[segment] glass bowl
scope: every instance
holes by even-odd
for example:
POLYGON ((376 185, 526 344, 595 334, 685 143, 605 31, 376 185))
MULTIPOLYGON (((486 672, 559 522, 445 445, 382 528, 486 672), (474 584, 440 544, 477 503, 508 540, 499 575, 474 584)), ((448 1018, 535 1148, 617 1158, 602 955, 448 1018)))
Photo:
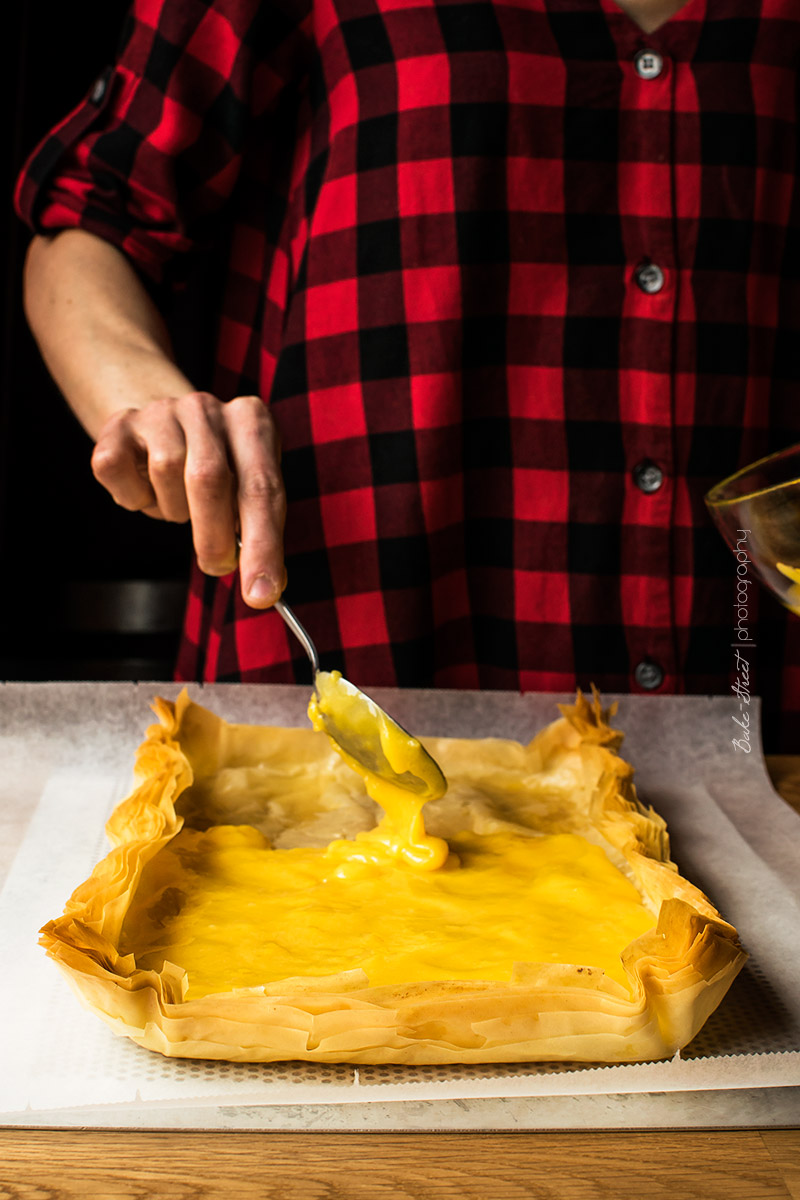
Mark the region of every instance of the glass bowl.
POLYGON ((705 500, 713 520, 728 545, 739 561, 739 573, 744 574, 749 567, 793 613, 800 616, 800 445, 795 445, 759 460, 719 483, 707 493, 705 500))

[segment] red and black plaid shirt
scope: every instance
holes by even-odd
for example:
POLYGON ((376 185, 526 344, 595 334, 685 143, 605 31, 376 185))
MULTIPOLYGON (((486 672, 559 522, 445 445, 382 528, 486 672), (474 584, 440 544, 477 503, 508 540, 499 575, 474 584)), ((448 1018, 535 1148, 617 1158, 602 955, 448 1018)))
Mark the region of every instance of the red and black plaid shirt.
MULTIPOLYGON (((564 690, 593 681, 606 691, 727 692, 731 682, 736 563, 706 516, 702 495, 712 483, 757 457, 800 439, 800 194, 797 177, 800 11, 794 0, 694 0, 656 33, 646 36, 609 0, 137 0, 118 62, 81 106, 36 150, 19 185, 19 210, 38 232, 79 225, 119 246, 147 276, 178 283, 186 262, 210 243, 227 247, 227 282, 221 299, 215 391, 221 398, 258 391, 271 406, 282 435, 289 504, 286 545, 290 600, 318 643, 324 667, 339 667, 358 684, 564 690)), ((195 571, 178 674, 188 680, 307 681, 307 661, 276 615, 245 608, 234 576, 212 581, 195 571)), ((800 746, 800 624, 762 591, 749 612, 772 748, 800 746)))

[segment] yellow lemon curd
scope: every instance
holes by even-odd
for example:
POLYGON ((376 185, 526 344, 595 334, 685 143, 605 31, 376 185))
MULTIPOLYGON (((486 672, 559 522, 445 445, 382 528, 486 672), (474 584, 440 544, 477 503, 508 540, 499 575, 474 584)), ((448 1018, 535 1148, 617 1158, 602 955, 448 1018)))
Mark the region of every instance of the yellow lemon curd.
MULTIPOLYGON (((634 883, 611 862, 602 848, 576 833, 464 832, 447 840, 428 836, 421 813, 425 801, 441 794, 443 777, 432 770, 425 794, 415 794, 381 780, 343 755, 362 777, 368 793, 385 811, 376 828, 321 846, 274 849, 265 835, 250 825, 214 825, 204 830, 185 827, 145 866, 122 929, 119 951, 134 954, 138 968, 160 970, 166 960, 187 970, 187 999, 299 977, 324 977, 360 967, 374 986, 441 980, 511 981, 514 963, 560 963, 600 969, 625 988, 628 983, 620 956, 625 947, 656 924, 634 883)), ((334 713, 339 727, 362 720, 335 675, 323 681, 309 709, 312 722, 320 729, 320 703, 334 713)), ((387 759, 398 773, 407 765, 417 772, 419 743, 390 720, 380 735, 387 759)))
POLYGON ((385 815, 375 830, 359 835, 360 846, 358 856, 377 863, 398 857, 420 868, 433 869, 440 867, 448 858, 448 843, 440 838, 430 837, 425 830, 422 809, 425 803, 442 795, 446 789, 446 783, 436 763, 425 754, 418 740, 410 735, 343 678, 339 671, 317 673, 308 713, 313 729, 325 733, 324 715, 332 715, 338 728, 367 743, 378 739, 382 753, 392 770, 399 776, 409 771, 424 784, 424 791, 418 792, 395 786, 375 774, 351 756, 332 738, 328 737, 331 744, 349 766, 363 778, 367 793, 383 810, 385 815))
POLYGON ((777 570, 790 580, 791 585, 783 601, 796 615, 800 615, 800 568, 779 562, 776 563, 777 570))
POLYGON ((373 986, 447 979, 510 981, 514 962, 569 963, 600 968, 625 987, 627 982, 619 956, 624 947, 655 924, 652 914, 643 907, 637 888, 609 860, 601 848, 574 834, 535 836, 465 833, 450 840, 458 864, 424 872, 403 863, 363 863, 354 871, 341 841, 330 848, 271 849, 263 834, 249 826, 215 826, 204 832, 184 828, 147 866, 123 928, 120 952, 134 951, 138 967, 160 969, 165 959, 188 971, 188 999, 296 976, 322 976, 361 967, 373 986))

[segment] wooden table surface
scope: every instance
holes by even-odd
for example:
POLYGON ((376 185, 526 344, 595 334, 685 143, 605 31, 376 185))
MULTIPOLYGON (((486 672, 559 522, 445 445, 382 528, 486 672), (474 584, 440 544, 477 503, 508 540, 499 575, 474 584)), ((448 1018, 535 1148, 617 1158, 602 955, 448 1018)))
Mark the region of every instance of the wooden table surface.
MULTIPOLYGON (((223 1132, 219 1133, 0 1129, 0 1200, 87 1200, 101 1197, 116 1200, 185 1200, 227 1196, 252 1200, 451 1200, 523 1200, 800 1200, 800 1129, 768 1130, 645 1132, 358 1134, 223 1132)), ((777 790, 800 813, 800 756, 782 756, 766 760, 777 790)))

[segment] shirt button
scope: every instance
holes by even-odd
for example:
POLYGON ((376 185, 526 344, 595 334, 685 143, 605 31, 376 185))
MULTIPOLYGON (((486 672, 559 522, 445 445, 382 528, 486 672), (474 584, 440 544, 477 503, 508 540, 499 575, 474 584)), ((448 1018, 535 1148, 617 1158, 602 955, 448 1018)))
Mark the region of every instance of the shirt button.
POLYGON ((655 263, 644 263, 637 268, 634 274, 634 279, 638 286, 644 293, 652 295, 658 293, 664 287, 665 279, 664 271, 655 263))
POLYGON ((89 99, 94 105, 99 106, 102 102, 104 98, 113 72, 113 68, 107 68, 98 78, 95 82, 89 94, 89 99))
POLYGON ((663 681, 664 677, 664 673, 661 667, 655 662, 648 660, 643 660, 635 667, 634 676, 637 684, 646 690, 653 690, 659 687, 663 681))
POLYGON ((664 474, 660 467, 650 460, 644 460, 633 468, 633 477, 636 485, 644 494, 652 494, 660 489, 664 481, 664 474))
POLYGON ((640 50, 635 56, 634 61, 635 69, 641 78, 647 80, 657 78, 661 73, 664 65, 662 56, 651 50, 640 50))

